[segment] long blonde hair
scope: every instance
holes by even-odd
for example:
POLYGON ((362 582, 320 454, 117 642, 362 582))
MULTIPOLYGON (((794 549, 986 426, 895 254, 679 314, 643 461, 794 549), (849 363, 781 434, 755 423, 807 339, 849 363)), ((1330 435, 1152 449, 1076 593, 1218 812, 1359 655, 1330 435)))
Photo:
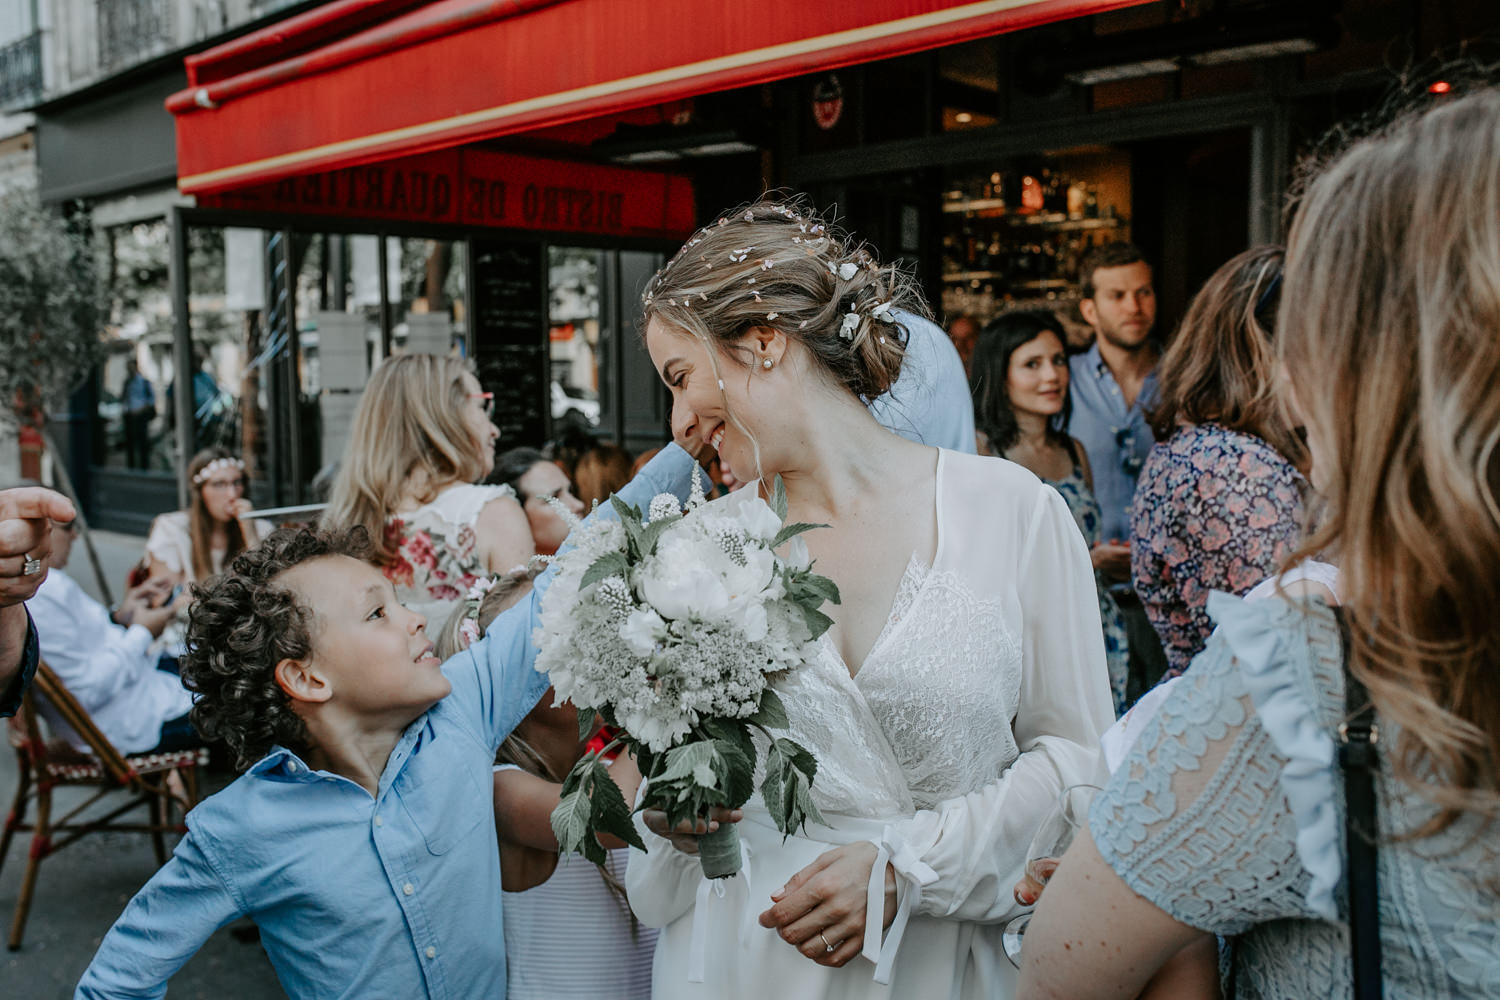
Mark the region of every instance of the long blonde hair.
POLYGON ((1439 807, 1432 820, 1409 834, 1421 837, 1446 829, 1464 815, 1500 816, 1500 470, 1500 110, 1500 93, 1491 88, 1406 119, 1352 147, 1315 177, 1301 201, 1289 243, 1277 342, 1308 430, 1325 508, 1294 562, 1326 549, 1338 553, 1341 593, 1352 627, 1351 670, 1369 688, 1379 714, 1399 726, 1393 770, 1439 807))
POLYGON ((380 364, 367 385, 356 412, 348 446, 343 455, 321 524, 329 528, 365 527, 383 563, 397 555, 386 531, 387 520, 396 510, 408 485, 414 482, 422 484, 426 493, 417 500, 429 501, 444 487, 455 482, 474 482, 484 474, 479 446, 463 422, 464 408, 468 401, 462 376, 473 373, 472 363, 448 356, 416 353, 392 356, 380 364))

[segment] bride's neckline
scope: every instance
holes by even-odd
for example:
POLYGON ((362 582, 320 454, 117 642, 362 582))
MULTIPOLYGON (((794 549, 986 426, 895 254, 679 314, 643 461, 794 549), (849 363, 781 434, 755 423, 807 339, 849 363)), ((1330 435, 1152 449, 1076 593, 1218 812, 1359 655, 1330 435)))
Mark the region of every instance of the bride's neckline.
POLYGON ((830 634, 825 631, 822 641, 851 681, 856 680, 892 634, 896 632, 920 594, 922 586, 943 557, 945 540, 943 517, 945 450, 938 447, 934 473, 933 513, 936 537, 931 561, 924 560, 915 550, 909 556, 881 628, 857 666, 852 667, 830 634))

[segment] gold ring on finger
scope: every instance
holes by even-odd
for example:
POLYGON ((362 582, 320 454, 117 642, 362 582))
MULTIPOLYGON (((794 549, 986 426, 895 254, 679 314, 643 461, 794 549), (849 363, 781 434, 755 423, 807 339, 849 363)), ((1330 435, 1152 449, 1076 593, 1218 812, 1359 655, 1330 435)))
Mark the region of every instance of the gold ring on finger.
POLYGON ((826 937, 821 931, 817 933, 825 948, 825 953, 832 953, 835 949, 835 945, 829 943, 826 937))

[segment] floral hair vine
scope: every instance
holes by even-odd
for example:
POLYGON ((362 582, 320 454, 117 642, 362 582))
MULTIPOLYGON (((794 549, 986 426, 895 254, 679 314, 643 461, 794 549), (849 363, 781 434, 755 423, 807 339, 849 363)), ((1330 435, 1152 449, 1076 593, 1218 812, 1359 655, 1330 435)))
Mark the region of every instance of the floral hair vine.
POLYGON ((478 641, 483 635, 478 620, 484 600, 502 578, 518 582, 532 580, 545 570, 550 560, 544 556, 532 556, 527 562, 497 576, 478 578, 469 588, 465 598, 465 613, 458 629, 466 647, 478 641))
POLYGON ((233 457, 221 457, 213 460, 208 463, 194 476, 192 481, 194 485, 201 485, 209 480, 215 473, 226 470, 233 469, 243 472, 245 468, 245 464, 241 459, 233 457))
POLYGON ((478 619, 482 603, 497 581, 497 577, 484 577, 477 580, 470 586, 466 596, 464 617, 460 625, 460 633, 464 640, 465 646, 471 645, 479 640, 481 636, 478 619))

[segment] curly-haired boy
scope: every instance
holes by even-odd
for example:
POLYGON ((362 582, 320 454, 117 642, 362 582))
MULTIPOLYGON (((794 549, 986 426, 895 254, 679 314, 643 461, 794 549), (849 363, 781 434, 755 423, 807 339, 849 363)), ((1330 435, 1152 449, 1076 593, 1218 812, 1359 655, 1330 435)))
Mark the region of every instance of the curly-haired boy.
MULTIPOLYGON (((422 617, 400 605, 387 578, 370 561, 364 536, 284 528, 235 560, 230 572, 196 591, 182 675, 198 696, 193 724, 232 747, 245 774, 194 809, 174 856, 133 899, 102 943, 77 990, 76 998, 162 997, 167 981, 216 929, 243 914, 254 918, 282 986, 290 997, 505 997, 506 979, 498 845, 491 810, 491 765, 496 748, 547 690, 547 679, 532 668, 537 607, 551 574, 541 578, 530 596, 495 620, 485 638, 442 664, 433 654, 422 617)), ((694 462, 679 448, 668 448, 620 494, 641 507, 657 491, 685 495, 694 462)))

